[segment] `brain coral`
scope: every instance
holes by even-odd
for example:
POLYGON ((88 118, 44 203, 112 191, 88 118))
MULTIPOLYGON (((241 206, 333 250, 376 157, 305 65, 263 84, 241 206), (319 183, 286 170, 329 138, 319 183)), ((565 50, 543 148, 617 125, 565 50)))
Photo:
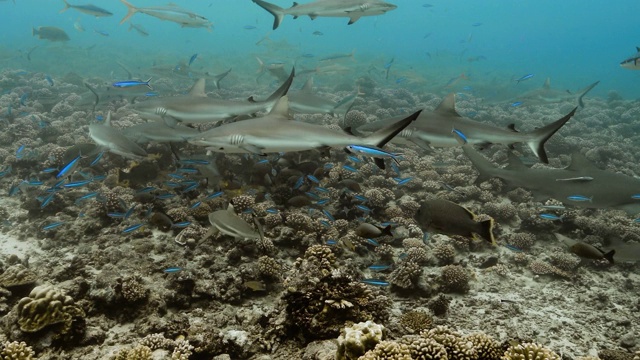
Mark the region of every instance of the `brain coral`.
POLYGON ((25 332, 36 332, 50 325, 61 324, 60 334, 65 334, 70 331, 75 318, 85 318, 84 311, 74 303, 72 298, 57 290, 50 286, 45 285, 34 288, 31 292, 28 297, 21 299, 17 305, 18 321, 21 330, 25 332))

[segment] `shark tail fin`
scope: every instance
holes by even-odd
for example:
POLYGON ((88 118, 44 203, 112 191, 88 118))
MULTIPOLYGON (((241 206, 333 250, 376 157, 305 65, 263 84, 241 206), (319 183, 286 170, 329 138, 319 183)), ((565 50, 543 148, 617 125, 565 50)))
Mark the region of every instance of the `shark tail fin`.
POLYGON ((65 5, 65 6, 61 11, 60 9, 59 13, 62 13, 66 11, 71 7, 69 3, 68 4, 67 0, 63 0, 63 1, 65 5))
POLYGON ((615 254, 615 250, 612 250, 606 253, 603 253, 603 257, 611 263, 609 264, 614 264, 614 260, 613 257, 615 254))
POLYGON ((123 18, 120 22, 119 24, 122 24, 128 20, 129 20, 129 18, 138 12, 138 8, 137 8, 127 1, 125 0, 121 0, 122 3, 127 6, 128 12, 123 18))
POLYGON ((292 83, 293 79, 295 75, 295 68, 293 68, 289 76, 286 81, 267 98, 265 102, 273 104, 268 108, 269 112, 275 104, 282 96, 287 95, 289 89, 292 83))
POLYGON ((474 183, 478 184, 484 182, 495 176, 494 174, 497 169, 497 167, 490 162, 470 145, 462 146, 463 151, 472 163, 479 173, 479 175, 474 183))
POLYGON ((367 145, 375 146, 381 148, 382 148, 392 139, 403 130, 410 124, 417 119, 422 110, 419 110, 411 115, 386 127, 380 129, 365 137, 364 140, 367 145))
POLYGON ((215 86, 219 91, 220 87, 220 81, 223 79, 231 72, 232 68, 231 68, 226 71, 220 74, 214 76, 214 77, 212 81, 215 86))
POLYGON ((276 5, 260 0, 253 0, 253 2, 260 6, 274 16, 273 30, 277 29, 285 16, 284 9, 276 5))
POLYGON ((541 128, 535 130, 529 133, 531 139, 526 143, 529 147, 543 163, 548 163, 548 158, 545 150, 544 145, 548 139, 560 129, 576 112, 577 108, 574 108, 571 112, 560 119, 541 128))
POLYGON ((598 85, 600 81, 597 81, 595 82, 580 90, 579 89, 579 93, 578 102, 580 107, 582 108, 584 107, 583 98, 585 95, 597 85, 598 85))
POLYGON ((496 241, 494 236, 493 233, 494 221, 493 219, 489 219, 479 223, 479 231, 478 235, 493 245, 496 245, 496 241))

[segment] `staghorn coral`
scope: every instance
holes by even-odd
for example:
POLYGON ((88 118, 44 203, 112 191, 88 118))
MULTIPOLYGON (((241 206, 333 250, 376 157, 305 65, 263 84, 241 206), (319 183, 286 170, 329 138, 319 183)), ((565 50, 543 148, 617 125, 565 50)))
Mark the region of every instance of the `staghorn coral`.
POLYGON ((441 268, 441 274, 439 280, 444 292, 465 293, 469 291, 469 275, 467 271, 462 266, 458 265, 448 265, 441 268))
POLYGON ((523 343, 515 346, 510 346, 500 359, 505 360, 560 360, 562 358, 549 349, 539 344, 533 343, 523 343))
POLYGON ((423 311, 417 310, 412 310, 402 314, 400 318, 400 324, 405 328, 413 332, 418 333, 422 331, 430 328, 433 324, 433 319, 431 315, 423 311))
POLYGON ((366 321, 349 326, 344 328, 338 338, 338 347, 336 355, 336 360, 354 360, 365 354, 369 350, 373 349, 378 343, 384 339, 384 326, 375 323, 371 321, 366 321))
POLYGON ((240 195, 235 197, 230 201, 233 205, 234 209, 237 213, 240 213, 248 209, 253 207, 255 203, 255 199, 253 196, 249 195, 240 195))
POLYGON ((21 264, 14 264, 5 270, 0 276, 0 286, 6 287, 10 287, 31 284, 35 283, 37 279, 37 275, 32 271, 21 264))
POLYGON ((22 298, 19 302, 16 307, 18 315, 18 323, 22 332, 35 332, 43 329, 51 325, 60 324, 58 334, 64 335, 71 331, 75 318, 85 318, 84 310, 75 304, 72 298, 48 285, 45 285, 34 288, 29 295, 29 297, 22 298))
POLYGON ((374 349, 369 351, 359 358, 358 360, 413 360, 412 353, 408 346, 394 341, 383 341, 378 343, 374 349))
POLYGON ((163 349, 174 348, 175 344, 172 340, 165 338, 162 333, 153 333, 155 334, 150 334, 141 339, 139 345, 146 346, 152 350, 163 349))
POLYGON ((0 360, 31 360, 35 359, 35 353, 31 347, 24 342, 12 341, 14 342, 4 342, 2 345, 2 349, 0 352, 0 360))

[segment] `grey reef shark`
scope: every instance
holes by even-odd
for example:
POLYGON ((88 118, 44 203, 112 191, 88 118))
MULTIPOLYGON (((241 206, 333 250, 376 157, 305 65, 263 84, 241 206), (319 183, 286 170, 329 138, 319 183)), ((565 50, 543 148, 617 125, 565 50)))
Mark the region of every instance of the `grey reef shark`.
POLYGON ((640 70, 640 47, 636 47, 637 53, 634 55, 622 61, 620 64, 621 67, 627 69, 636 70, 640 70))
MULTIPOLYGON (((518 143, 525 143, 543 163, 549 163, 544 147, 545 142, 563 126, 574 114, 576 109, 563 117, 545 126, 530 132, 518 132, 513 124, 504 129, 472 120, 462 116, 455 110, 455 94, 448 94, 433 111, 423 111, 415 122, 399 134, 396 138, 411 142, 423 148, 460 146, 460 141, 451 134, 455 129, 466 137, 465 142, 475 145, 485 146, 493 144, 501 144, 509 146, 518 143)), ((361 126, 356 130, 365 132, 374 131, 398 120, 398 116, 361 126)))
POLYGON ((287 93, 292 83, 295 71, 292 70, 287 80, 264 101, 257 101, 252 97, 245 100, 228 100, 208 98, 205 92, 205 79, 199 79, 193 86, 187 95, 154 98, 146 101, 130 105, 131 109, 142 117, 151 120, 162 120, 170 127, 174 127, 178 124, 195 124, 210 123, 234 118, 239 116, 252 115, 258 112, 270 111, 279 99, 287 93))
POLYGON ((586 94, 599 84, 599 80, 575 92, 565 91, 552 88, 548 77, 541 88, 531 90, 520 95, 510 100, 511 103, 518 102, 522 103, 521 106, 534 105, 542 105, 556 103, 570 102, 579 105, 580 107, 584 107, 583 99, 586 94))
POLYGON ((621 174, 600 169, 587 160, 585 156, 578 152, 572 153, 570 166, 562 169, 527 168, 513 153, 509 152, 508 165, 503 168, 497 167, 477 151, 470 146, 464 146, 463 151, 473 164, 479 173, 476 184, 492 178, 499 178, 506 182, 508 186, 514 188, 521 187, 532 192, 536 200, 540 201, 553 198, 567 205, 585 208, 603 208, 623 210, 630 214, 634 214, 640 211, 640 200, 636 199, 637 195, 640 191, 640 179, 621 174))
POLYGON ((373 16, 380 15, 397 8, 396 5, 377 0, 317 0, 309 3, 301 4, 294 2, 292 7, 286 9, 262 0, 254 0, 252 1, 273 15, 274 17, 273 30, 277 29, 285 16, 290 14, 295 19, 301 16, 309 16, 312 20, 318 17, 345 17, 349 18, 349 25, 353 24, 360 18, 364 16, 373 16))
MULTIPOLYGON (((192 144, 202 146, 213 152, 228 153, 249 153, 259 155, 265 155, 270 153, 304 151, 313 149, 336 148, 344 148, 351 145, 363 145, 381 148, 390 140, 413 122, 419 115, 420 111, 380 129, 365 137, 358 137, 345 132, 335 130, 319 125, 294 120, 289 113, 288 96, 283 96, 268 114, 262 117, 224 124, 202 133, 188 142, 192 144)), ((384 169, 383 159, 375 158, 376 165, 384 169)))

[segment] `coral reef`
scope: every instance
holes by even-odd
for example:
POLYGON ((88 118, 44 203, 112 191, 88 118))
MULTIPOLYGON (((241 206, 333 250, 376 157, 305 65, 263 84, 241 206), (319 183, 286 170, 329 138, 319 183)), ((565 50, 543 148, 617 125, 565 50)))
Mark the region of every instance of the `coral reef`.
POLYGON ((353 360, 357 359, 368 351, 372 349, 384 339, 384 327, 371 321, 367 321, 365 322, 357 323, 351 326, 344 328, 338 338, 338 349, 336 355, 336 360, 353 360))
POLYGON ((73 299, 51 286, 44 285, 34 288, 31 292, 28 297, 21 299, 16 307, 20 329, 25 332, 36 332, 52 325, 59 325, 56 334, 63 335, 72 332, 72 328, 77 321, 85 317, 85 313, 80 307, 76 305, 73 299))

